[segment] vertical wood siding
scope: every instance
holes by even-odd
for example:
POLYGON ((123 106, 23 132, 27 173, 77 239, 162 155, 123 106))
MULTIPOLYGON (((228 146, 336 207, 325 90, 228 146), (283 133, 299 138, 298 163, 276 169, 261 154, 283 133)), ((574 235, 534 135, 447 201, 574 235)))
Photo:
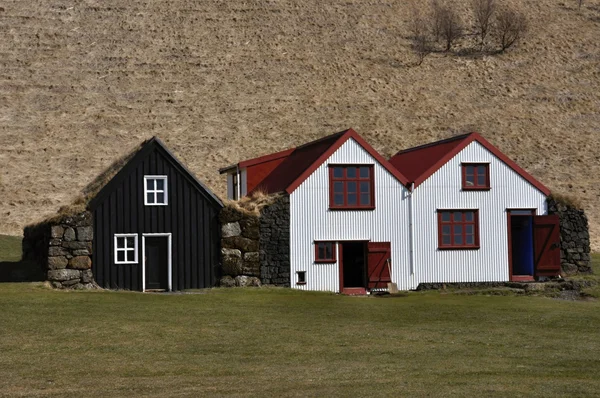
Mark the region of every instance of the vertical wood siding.
POLYGON ((415 268, 416 282, 409 287, 414 288, 421 282, 458 282, 509 281, 507 218, 506 208, 521 208, 536 209, 538 215, 546 214, 546 196, 477 142, 473 142, 415 189, 414 196, 415 250, 415 268), (480 250, 438 250, 437 209, 479 209, 480 250), (462 191, 461 166, 462 162, 489 162, 491 189, 487 191, 462 191))
POLYGON ((156 148, 137 164, 133 165, 130 173, 94 210, 93 272, 97 283, 104 288, 138 290, 142 290, 142 233, 172 233, 172 289, 176 290, 212 287, 216 281, 218 269, 220 248, 218 214, 220 209, 208 196, 197 188, 180 168, 176 167, 162 151, 156 148), (144 206, 144 175, 168 175, 168 206, 144 206), (138 254, 139 262, 135 264, 114 264, 114 237, 115 233, 138 233, 138 254))
POLYGON ((314 241, 330 241, 361 240, 377 242, 390 242, 392 251, 392 281, 398 283, 399 289, 408 289, 415 285, 410 273, 409 256, 408 190, 383 167, 354 140, 350 139, 344 144, 290 195, 290 250, 292 287, 306 290, 339 291, 339 263, 314 263, 315 254, 314 241), (374 165, 375 203, 375 210, 329 210, 329 164, 363 164, 374 165), (296 271, 306 271, 306 285, 295 285, 296 271))

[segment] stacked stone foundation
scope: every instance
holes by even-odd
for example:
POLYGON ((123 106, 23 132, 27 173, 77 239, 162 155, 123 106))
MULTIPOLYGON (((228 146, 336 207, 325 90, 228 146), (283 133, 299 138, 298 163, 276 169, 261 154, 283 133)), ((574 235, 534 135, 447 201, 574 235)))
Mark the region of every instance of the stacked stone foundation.
POLYGON ((562 202, 550 197, 548 200, 548 214, 558 214, 560 219, 561 255, 561 264, 562 274, 567 276, 582 273, 591 273, 590 260, 590 241, 587 215, 585 215, 584 211, 570 204, 562 202))
POLYGON ((92 250, 93 234, 92 215, 86 211, 81 213, 47 221, 33 226, 26 227, 24 231, 23 248, 23 255, 25 259, 34 261, 42 267, 47 279, 55 288, 68 289, 89 289, 96 288, 91 268, 92 262, 92 250))
POLYGON ((289 199, 286 195, 277 198, 270 204, 262 208, 259 214, 243 210, 234 205, 227 205, 220 214, 220 220, 222 224, 221 250, 223 275, 220 280, 220 285, 226 287, 241 286, 259 286, 263 284, 290 287, 289 204, 289 199))

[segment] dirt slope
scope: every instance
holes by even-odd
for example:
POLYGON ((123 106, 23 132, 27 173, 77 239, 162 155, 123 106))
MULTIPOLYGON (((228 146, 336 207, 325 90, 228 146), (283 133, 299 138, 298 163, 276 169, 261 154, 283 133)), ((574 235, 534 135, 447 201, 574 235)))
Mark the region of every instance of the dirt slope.
POLYGON ((407 40, 408 11, 404 1, 239 1, 7 0, 0 9, 0 118, 0 233, 18 234, 23 225, 55 211, 112 161, 149 136, 158 135, 216 192, 224 195, 225 183, 216 168, 250 157, 289 147, 351 126, 387 156, 400 149, 470 130, 477 130, 552 189, 582 198, 590 216, 595 248, 600 249, 600 92, 600 0, 587 0, 583 10, 577 12, 574 0, 562 3, 546 0, 520 2, 531 17, 531 31, 527 40, 505 55, 476 57, 434 54, 417 68, 407 40))

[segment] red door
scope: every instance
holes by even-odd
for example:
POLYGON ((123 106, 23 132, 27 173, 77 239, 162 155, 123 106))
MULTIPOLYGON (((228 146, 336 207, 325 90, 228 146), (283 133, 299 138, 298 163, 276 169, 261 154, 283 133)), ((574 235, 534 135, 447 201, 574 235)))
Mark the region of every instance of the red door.
POLYGON ((559 221, 558 215, 548 215, 544 216, 534 216, 534 254, 535 272, 536 276, 558 276, 560 273, 560 244, 559 221))
POLYGON ((391 244, 388 242, 368 242, 368 288, 387 288, 387 283, 391 282, 390 274, 391 260, 391 244))

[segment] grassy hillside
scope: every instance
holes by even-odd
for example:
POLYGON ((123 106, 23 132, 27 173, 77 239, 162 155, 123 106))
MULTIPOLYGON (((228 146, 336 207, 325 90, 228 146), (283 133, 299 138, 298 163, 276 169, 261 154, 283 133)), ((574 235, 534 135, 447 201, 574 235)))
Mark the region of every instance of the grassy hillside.
POLYGON ((178 0, 168 1, 76 0, 71 2, 7 0, 0 11, 0 72, 0 233, 18 234, 23 225, 55 211, 112 161, 148 136, 159 135, 217 194, 224 194, 225 184, 217 168, 243 159, 292 146, 352 126, 384 154, 465 131, 477 130, 552 189, 581 198, 590 216, 595 249, 600 248, 600 207, 596 204, 600 193, 600 0, 587 0, 580 12, 573 1, 519 1, 530 18, 531 30, 526 40, 503 56, 462 56, 437 52, 417 68, 408 41, 408 9, 405 2, 351 0, 347 1, 206 1, 178 0))
POLYGON ((466 296, 436 293, 413 293, 405 297, 384 299, 347 297, 282 289, 218 289, 195 295, 166 295, 117 292, 55 292, 33 284, 0 284, 0 396, 80 397, 135 396, 364 396, 594 396, 600 387, 600 348, 597 326, 600 321, 599 302, 569 302, 542 298, 466 296))

